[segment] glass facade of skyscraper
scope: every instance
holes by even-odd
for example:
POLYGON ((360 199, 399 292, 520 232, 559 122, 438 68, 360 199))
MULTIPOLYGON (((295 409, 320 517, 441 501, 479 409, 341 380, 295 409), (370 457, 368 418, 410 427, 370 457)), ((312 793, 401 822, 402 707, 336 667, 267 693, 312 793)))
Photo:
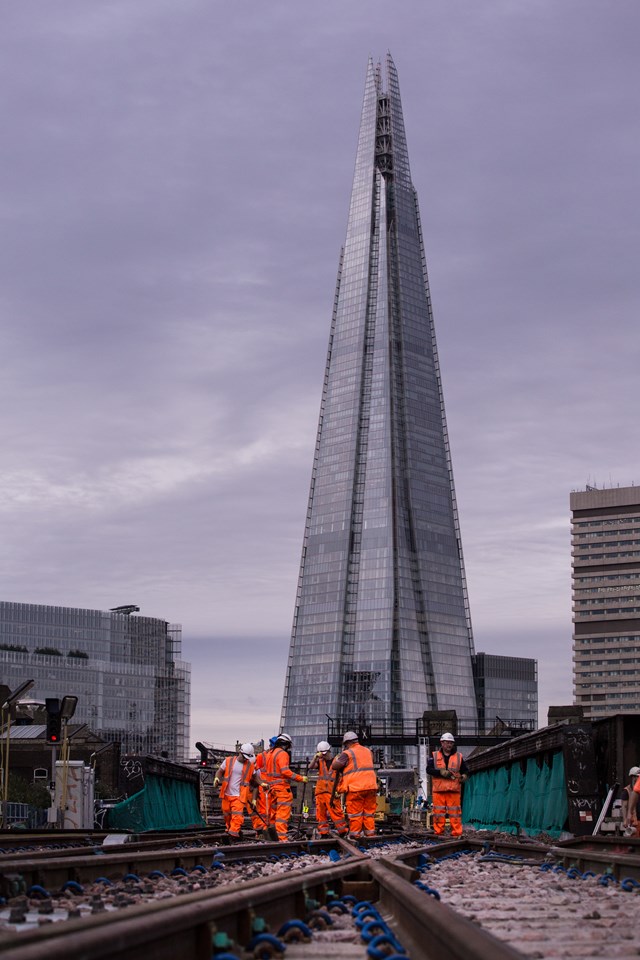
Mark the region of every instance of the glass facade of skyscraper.
POLYGON ((158 619, 115 612, 7 602, 0 602, 0 681, 13 689, 31 678, 36 682, 27 695, 31 700, 72 695, 79 697, 73 722, 83 722, 106 740, 120 740, 123 752, 160 755, 165 750, 171 759, 182 760, 188 757, 190 709, 190 665, 181 660, 181 628, 158 619))
POLYGON ((417 198, 411 179, 397 75, 391 56, 386 59, 386 85, 381 67, 368 66, 346 238, 340 262, 282 713, 282 727, 293 737, 295 754, 310 753, 327 728, 327 715, 360 725, 383 720, 399 729, 429 710, 455 709, 462 722, 478 723, 472 666, 473 644, 443 397, 417 198))
POLYGON ((488 733, 502 725, 512 729, 533 730, 537 727, 538 687, 537 661, 533 659, 486 654, 479 652, 472 659, 478 707, 479 729, 481 733, 488 733))

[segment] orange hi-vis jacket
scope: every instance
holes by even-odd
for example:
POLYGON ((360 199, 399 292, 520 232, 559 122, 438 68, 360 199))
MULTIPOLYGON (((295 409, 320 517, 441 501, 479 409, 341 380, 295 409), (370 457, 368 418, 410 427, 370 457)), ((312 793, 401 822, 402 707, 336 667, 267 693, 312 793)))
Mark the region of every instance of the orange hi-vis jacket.
MULTIPOLYGON (((255 770, 255 763, 248 761, 242 764, 242 775, 240 783, 240 788, 239 797, 243 804, 247 804, 249 798, 250 782, 255 770)), ((238 756, 230 756, 225 759, 224 766, 223 777, 220 788, 220 797, 222 800, 225 796, 233 767, 236 762, 240 762, 238 756)))
POLYGON ((377 790, 377 781, 371 751, 367 748, 359 744, 354 744, 354 746, 343 751, 349 758, 346 766, 343 770, 339 788, 340 792, 348 792, 377 790))
POLYGON ((318 760, 318 777, 315 790, 316 795, 321 794, 328 794, 332 793, 335 777, 335 773, 330 770, 330 764, 321 756, 318 760))
MULTIPOLYGON (((432 753, 435 766, 438 770, 443 770, 447 769, 454 774, 458 774, 463 760, 463 756, 456 751, 449 756, 448 768, 444 760, 444 756, 441 750, 437 750, 432 753)), ((460 792, 461 786, 459 778, 451 779, 438 777, 433 780, 432 785, 432 791, 437 793, 448 792, 460 792)))
POLYGON ((301 781, 303 779, 301 775, 294 773, 289 766, 288 754, 281 748, 277 747, 268 751, 263 754, 263 764, 261 770, 261 776, 262 780, 266 786, 286 785, 287 780, 301 781))

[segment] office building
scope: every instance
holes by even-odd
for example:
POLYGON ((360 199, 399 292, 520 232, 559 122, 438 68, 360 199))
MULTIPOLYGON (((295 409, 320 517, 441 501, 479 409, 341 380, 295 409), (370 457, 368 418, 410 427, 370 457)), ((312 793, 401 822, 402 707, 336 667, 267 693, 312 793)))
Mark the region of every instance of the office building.
POLYGON ((537 663, 535 659, 488 654, 480 652, 472 656, 472 661, 478 711, 479 732, 487 733, 502 726, 510 730, 534 730, 537 725, 538 691, 537 663))
POLYGON ((47 697, 78 696, 73 723, 84 722, 105 740, 121 741, 123 753, 167 755, 171 759, 182 760, 188 757, 190 710, 190 665, 181 660, 181 628, 160 619, 134 615, 135 607, 104 611, 8 602, 0 602, 0 682, 15 690, 24 680, 32 679, 36 682, 29 692, 29 699, 43 700, 47 697))
POLYGON ((394 731, 408 727, 427 709, 455 709, 462 724, 478 724, 472 667, 473 642, 441 380, 417 198, 411 179, 397 73, 390 55, 384 70, 370 61, 367 72, 346 238, 340 259, 283 704, 282 726, 293 737, 295 754, 310 754, 327 728, 327 715, 360 725, 385 721, 394 731))
POLYGON ((603 489, 587 486, 586 490, 571 493, 573 618, 574 702, 583 707, 584 716, 596 718, 607 714, 640 712, 640 487, 622 487, 603 489))

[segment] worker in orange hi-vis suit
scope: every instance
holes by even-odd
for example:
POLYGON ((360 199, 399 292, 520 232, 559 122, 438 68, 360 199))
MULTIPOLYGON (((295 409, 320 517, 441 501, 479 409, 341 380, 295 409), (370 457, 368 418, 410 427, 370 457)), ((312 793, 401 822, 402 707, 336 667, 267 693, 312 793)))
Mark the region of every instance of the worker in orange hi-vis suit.
POLYGON ((253 744, 245 743, 240 748, 238 755, 226 757, 216 774, 214 778, 214 787, 220 786, 220 795, 226 831, 231 838, 238 839, 244 823, 245 809, 249 800, 251 789, 256 790, 260 783, 259 776, 256 772, 255 763, 256 759, 253 744))
POLYGON ((315 799, 317 828, 320 836, 329 836, 329 817, 330 817, 339 835, 345 837, 348 831, 346 822, 340 802, 335 796, 334 788, 336 775, 331 769, 332 758, 329 743, 321 740, 317 745, 317 751, 309 766, 309 771, 318 770, 318 776, 315 789, 315 799))
POLYGON ((293 796, 289 785, 292 780, 298 782, 308 782, 308 777, 294 773, 290 768, 290 753, 292 742, 290 735, 283 733, 278 735, 274 747, 263 754, 263 765, 260 771, 261 780, 268 793, 267 799, 269 818, 269 827, 274 826, 278 841, 286 842, 288 838, 288 825, 291 814, 293 796))
POLYGON ((257 755, 256 760, 256 769, 261 778, 261 785, 255 809, 253 813, 252 823, 258 832, 258 839, 268 839, 271 834, 271 839, 276 839, 275 823, 269 799, 268 789, 265 789, 265 783, 262 777, 265 766, 267 754, 275 748, 277 737, 274 736, 269 739, 269 747, 265 750, 257 755), (261 833, 255 823, 263 816, 265 821, 261 824, 262 829, 261 833))
POLYGON ((359 736, 353 731, 347 731, 343 738, 343 751, 332 761, 331 770, 341 775, 337 790, 346 794, 346 812, 349 824, 349 837, 356 839, 365 836, 375 836, 375 816, 377 801, 377 780, 371 751, 359 743, 359 736))
POLYGON ((442 835, 445 830, 446 815, 449 816, 452 837, 462 836, 461 801, 461 784, 466 781, 468 774, 468 767, 462 755, 457 752, 454 736, 449 732, 444 732, 440 740, 440 749, 433 752, 427 763, 427 774, 431 776, 433 820, 433 830, 438 835, 442 835))

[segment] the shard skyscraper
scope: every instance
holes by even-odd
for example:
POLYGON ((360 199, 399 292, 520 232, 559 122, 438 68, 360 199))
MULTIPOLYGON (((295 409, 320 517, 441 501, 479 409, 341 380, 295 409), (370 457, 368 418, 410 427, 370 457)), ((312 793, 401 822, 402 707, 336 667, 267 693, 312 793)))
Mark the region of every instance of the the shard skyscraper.
POLYGON ((385 69, 370 62, 368 66, 346 238, 339 267, 282 712, 282 728, 294 738, 294 754, 310 755, 327 732, 327 715, 351 725, 386 722, 390 729, 408 728, 426 710, 456 710, 460 719, 476 722, 477 716, 472 669, 473 643, 441 381, 417 197, 411 179, 397 73, 390 55, 385 69))

